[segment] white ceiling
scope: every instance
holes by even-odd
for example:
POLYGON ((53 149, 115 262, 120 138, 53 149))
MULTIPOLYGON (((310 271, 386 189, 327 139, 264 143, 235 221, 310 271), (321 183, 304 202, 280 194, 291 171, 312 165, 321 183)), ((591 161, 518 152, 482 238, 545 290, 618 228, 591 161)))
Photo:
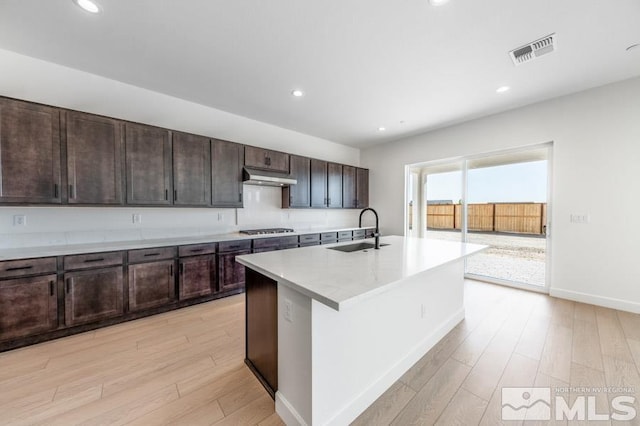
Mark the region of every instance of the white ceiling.
POLYGON ((93 16, 79 9, 71 0, 0 0, 0 48, 32 56, 333 141, 358 147, 379 143, 577 91, 640 75, 640 48, 628 53, 625 48, 640 41, 640 0, 453 0, 437 8, 422 0, 98 0, 104 12, 93 16), (507 51, 555 32, 557 36, 558 51, 518 67, 512 64, 507 51), (306 96, 296 99, 289 93, 295 88, 303 89, 306 96), (513 90, 499 96, 494 90, 508 84, 513 90))

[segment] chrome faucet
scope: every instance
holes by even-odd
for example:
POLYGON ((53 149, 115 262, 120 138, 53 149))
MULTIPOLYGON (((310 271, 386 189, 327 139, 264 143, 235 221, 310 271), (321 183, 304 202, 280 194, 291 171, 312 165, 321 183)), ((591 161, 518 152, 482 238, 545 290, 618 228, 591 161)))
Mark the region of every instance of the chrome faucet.
POLYGON ((372 208, 366 208, 361 211, 359 218, 359 226, 361 229, 362 225, 362 218, 363 214, 367 211, 372 211, 375 216, 376 222, 374 234, 375 242, 375 249, 380 249, 379 240, 380 235, 379 230, 379 220, 377 212, 372 208))

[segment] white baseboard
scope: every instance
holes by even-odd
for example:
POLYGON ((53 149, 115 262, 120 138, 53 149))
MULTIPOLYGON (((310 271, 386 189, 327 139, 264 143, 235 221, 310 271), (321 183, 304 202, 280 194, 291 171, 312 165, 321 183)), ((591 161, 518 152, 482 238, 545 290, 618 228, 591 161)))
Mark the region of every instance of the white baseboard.
POLYGON ((551 288, 549 293, 551 296, 604 307, 635 313, 640 313, 640 304, 635 302, 631 302, 624 300, 574 291, 555 288, 551 288))
POLYGON ((308 426, 306 422, 286 399, 281 392, 277 391, 275 397, 275 411, 280 417, 286 425, 291 426, 308 426))

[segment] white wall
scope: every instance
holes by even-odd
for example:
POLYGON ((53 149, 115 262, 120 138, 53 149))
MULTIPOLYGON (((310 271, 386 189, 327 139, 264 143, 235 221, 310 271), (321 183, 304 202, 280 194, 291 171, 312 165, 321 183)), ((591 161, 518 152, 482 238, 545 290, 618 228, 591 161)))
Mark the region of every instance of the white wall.
MULTIPOLYGON (((0 49, 0 95, 62 107, 214 137, 352 165, 359 165, 359 150, 354 148, 275 126, 77 70, 0 49)), ((77 243, 88 241, 127 240, 167 235, 181 235, 206 232, 227 232, 254 226, 290 226, 304 229, 315 226, 357 226, 357 216, 355 211, 295 210, 280 210, 280 190, 276 188, 258 188, 245 185, 245 209, 227 209, 143 208, 27 207, 0 207, 0 248, 19 246, 77 243), (13 227, 13 217, 17 214, 26 214, 27 227, 13 227), (134 225, 131 219, 132 213, 143 213, 142 224, 134 225)))
POLYGON ((371 206, 379 210, 383 233, 403 234, 404 223, 404 165, 413 163, 483 153, 554 141, 553 165, 551 294, 583 301, 640 312, 640 268, 636 266, 640 233, 635 217, 640 207, 640 118, 640 77, 583 92, 363 150, 361 156, 362 166, 370 168, 371 206), (590 224, 575 224, 568 221, 571 213, 590 214, 590 224))

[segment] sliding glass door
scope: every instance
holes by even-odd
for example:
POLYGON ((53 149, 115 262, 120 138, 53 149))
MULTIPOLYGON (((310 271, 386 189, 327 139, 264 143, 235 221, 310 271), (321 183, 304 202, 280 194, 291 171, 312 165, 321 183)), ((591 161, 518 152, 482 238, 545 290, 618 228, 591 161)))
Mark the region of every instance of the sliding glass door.
POLYGON ((412 232, 406 235, 468 242, 489 245, 489 249, 468 259, 466 263, 466 273, 468 277, 499 283, 536 288, 545 288, 548 265, 547 259, 549 203, 549 177, 551 144, 533 148, 467 158, 453 161, 413 165, 408 168, 413 177, 412 196, 412 232))

